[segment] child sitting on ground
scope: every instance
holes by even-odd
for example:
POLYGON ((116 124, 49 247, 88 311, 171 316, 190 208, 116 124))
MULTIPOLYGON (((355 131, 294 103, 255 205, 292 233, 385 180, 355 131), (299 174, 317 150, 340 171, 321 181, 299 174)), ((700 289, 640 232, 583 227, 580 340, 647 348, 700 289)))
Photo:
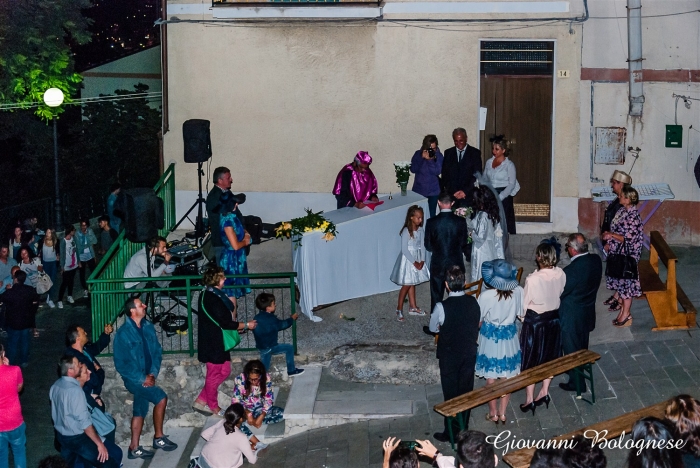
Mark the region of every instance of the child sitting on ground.
POLYGON ((256 306, 259 311, 255 318, 257 325, 253 332, 256 343, 256 347, 260 352, 260 358, 268 373, 272 355, 279 354, 286 354, 287 372, 289 376, 294 376, 302 374, 305 370, 295 367, 294 356, 294 350, 292 344, 278 344, 278 332, 286 329, 292 326, 294 321, 298 318, 298 314, 294 314, 290 318, 283 320, 278 319, 275 315, 276 308, 275 295, 263 292, 257 296, 255 302, 256 306))

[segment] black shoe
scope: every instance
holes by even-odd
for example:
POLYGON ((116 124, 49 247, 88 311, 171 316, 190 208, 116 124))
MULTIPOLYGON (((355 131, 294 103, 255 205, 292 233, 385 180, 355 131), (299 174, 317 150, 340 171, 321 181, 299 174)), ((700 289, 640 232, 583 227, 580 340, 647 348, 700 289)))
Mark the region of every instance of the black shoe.
POLYGON ((163 437, 153 439, 153 449, 161 449, 165 451, 172 451, 177 449, 178 445, 169 440, 166 435, 161 436, 163 437))
POLYGON ((428 326, 423 326, 423 332, 428 335, 433 336, 433 337, 437 335, 437 333, 432 332, 429 328, 428 326))
POLYGON ((548 410, 548 406, 551 401, 551 399, 549 395, 545 395, 543 398, 536 400, 533 402, 537 408, 543 404, 545 404, 548 410))
POLYGON ((433 434, 433 438, 438 441, 441 442, 445 443, 450 441, 449 434, 447 434, 443 432, 437 432, 433 434))
POLYGON ((519 405, 520 410, 524 413, 527 413, 528 411, 532 411, 533 416, 535 415, 536 407, 536 405, 534 401, 528 404, 523 404, 519 405))
MULTIPOLYGON (((559 387, 563 390, 568 391, 576 391, 576 385, 571 382, 566 382, 568 383, 559 383, 559 387)), ((582 387, 581 392, 584 393, 588 390, 585 384, 582 387)))
POLYGON ((128 459, 135 459, 139 458, 144 459, 149 459, 153 457, 154 453, 153 451, 145 450, 142 446, 138 446, 135 450, 128 450, 128 459))

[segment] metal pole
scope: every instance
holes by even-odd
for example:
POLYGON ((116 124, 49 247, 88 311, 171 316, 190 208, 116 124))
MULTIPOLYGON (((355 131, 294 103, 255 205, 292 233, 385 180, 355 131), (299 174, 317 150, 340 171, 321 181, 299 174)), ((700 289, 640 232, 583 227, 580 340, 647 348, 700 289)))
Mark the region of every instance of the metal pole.
POLYGON ((630 116, 642 116, 645 99, 643 92, 643 68, 642 64, 643 60, 642 51, 642 17, 641 12, 642 4, 642 0, 627 0, 628 22, 628 51, 629 73, 629 102, 630 100, 629 113, 630 116))
POLYGON ((58 230, 62 229, 62 214, 60 194, 59 183, 59 173, 58 152, 57 129, 57 120, 55 115, 53 118, 53 128, 54 150, 54 159, 55 181, 55 207, 54 205, 55 213, 55 228, 58 230))

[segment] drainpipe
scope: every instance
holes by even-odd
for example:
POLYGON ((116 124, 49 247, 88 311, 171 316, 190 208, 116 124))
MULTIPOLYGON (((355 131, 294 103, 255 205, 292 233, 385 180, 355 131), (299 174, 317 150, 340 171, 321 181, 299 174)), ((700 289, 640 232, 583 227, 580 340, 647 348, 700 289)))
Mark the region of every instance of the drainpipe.
POLYGON ((168 52, 167 29, 167 0, 162 0, 161 7, 161 22, 160 26, 161 54, 162 93, 162 133, 163 135, 169 131, 169 109, 168 76, 168 52))
POLYGON ((628 54, 629 76, 629 98, 630 102, 629 111, 629 116, 642 116, 645 99, 643 93, 642 60, 642 36, 641 13, 641 0, 627 0, 628 24, 628 54))

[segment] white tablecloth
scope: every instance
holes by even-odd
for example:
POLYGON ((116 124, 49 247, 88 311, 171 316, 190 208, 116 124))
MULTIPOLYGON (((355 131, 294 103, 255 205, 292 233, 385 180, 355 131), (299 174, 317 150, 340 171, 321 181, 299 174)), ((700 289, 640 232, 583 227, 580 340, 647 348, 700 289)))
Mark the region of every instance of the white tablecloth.
POLYGON ((410 205, 416 204, 422 207, 427 218, 428 214, 427 198, 408 190, 406 196, 394 195, 392 200, 382 196, 384 203, 373 211, 368 208, 345 208, 324 213, 325 217, 336 224, 338 235, 332 242, 323 241, 321 232, 306 233, 302 239, 302 245, 293 250, 293 266, 300 291, 300 310, 312 320, 321 320, 311 310, 317 306, 396 290, 400 287, 388 280, 401 248, 399 232, 405 220, 407 210, 410 205))

